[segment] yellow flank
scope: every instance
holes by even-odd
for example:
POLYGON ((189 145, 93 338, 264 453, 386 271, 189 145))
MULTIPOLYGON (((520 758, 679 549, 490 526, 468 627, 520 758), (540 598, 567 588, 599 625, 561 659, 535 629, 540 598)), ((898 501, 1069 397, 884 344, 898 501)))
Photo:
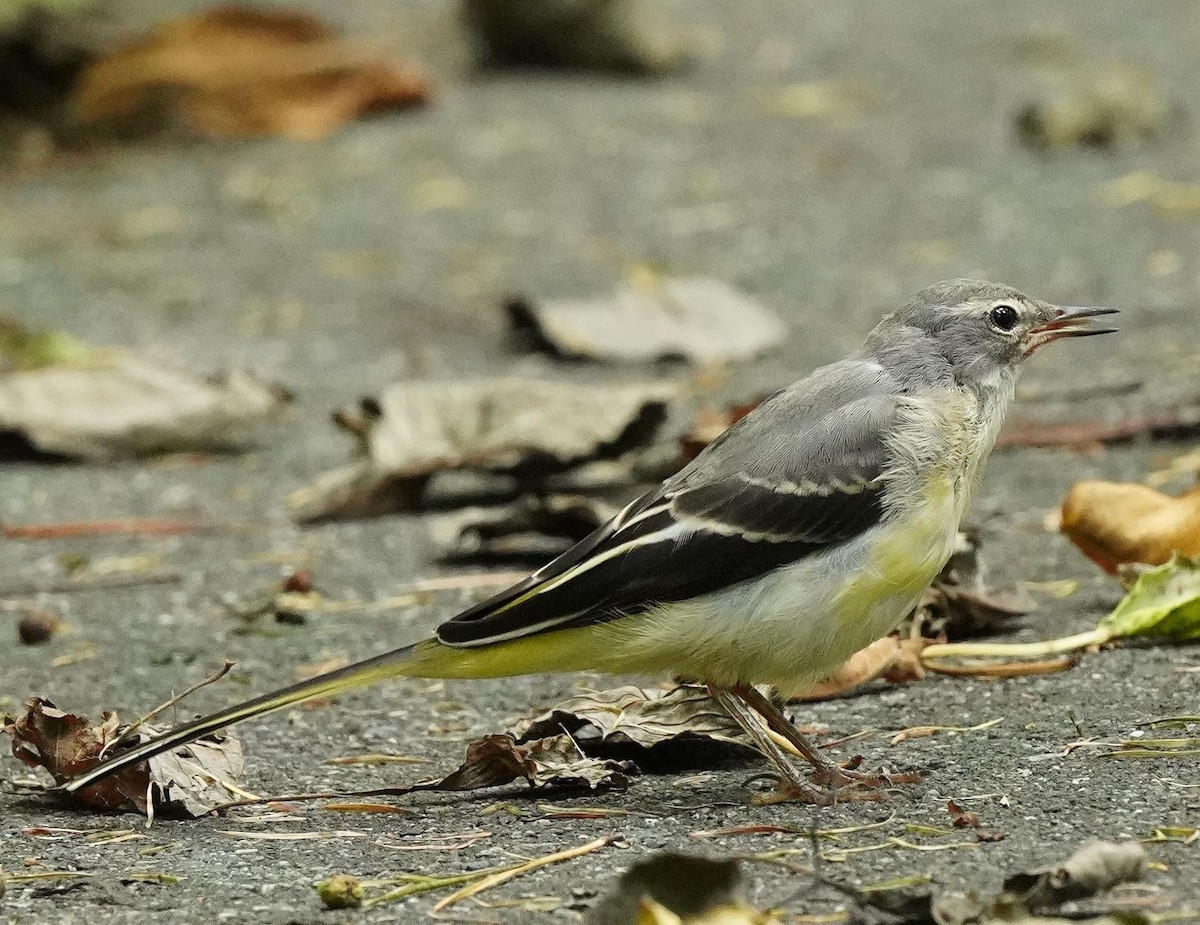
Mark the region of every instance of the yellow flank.
POLYGON ((839 635, 844 637, 846 648, 844 658, 890 631, 934 579, 952 552, 959 515, 959 498, 952 477, 933 480, 927 487, 923 501, 889 523, 868 552, 859 575, 847 583, 834 608, 839 635))
POLYGON ((581 671, 599 667, 601 660, 597 652, 597 627, 591 626, 545 632, 474 648, 463 648, 448 646, 432 639, 418 644, 412 653, 412 660, 404 665, 398 673, 409 676, 457 679, 490 678, 529 674, 581 671))
POLYGON ((931 481, 924 493, 923 503, 888 526, 881 534, 872 551, 872 565, 897 592, 921 593, 942 568, 952 549, 961 513, 959 496, 952 477, 943 477, 931 481))

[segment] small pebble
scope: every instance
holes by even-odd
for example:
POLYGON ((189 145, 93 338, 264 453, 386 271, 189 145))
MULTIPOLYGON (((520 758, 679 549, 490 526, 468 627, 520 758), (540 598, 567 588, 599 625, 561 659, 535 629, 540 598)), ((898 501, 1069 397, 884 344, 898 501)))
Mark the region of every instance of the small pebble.
POLYGON ((25 645, 38 645, 46 642, 57 632, 61 625, 61 619, 55 614, 49 611, 37 609, 27 611, 18 624, 18 633, 21 643, 25 645))

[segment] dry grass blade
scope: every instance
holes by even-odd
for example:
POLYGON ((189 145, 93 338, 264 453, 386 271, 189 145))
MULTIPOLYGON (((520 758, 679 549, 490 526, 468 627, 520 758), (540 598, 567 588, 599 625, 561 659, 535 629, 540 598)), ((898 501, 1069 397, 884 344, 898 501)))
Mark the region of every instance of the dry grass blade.
POLYGON ((911 727, 900 731, 891 738, 890 744, 895 745, 913 739, 931 736, 939 732, 961 733, 981 731, 992 727, 1002 722, 1004 717, 999 717, 970 727, 958 726, 946 726, 930 725, 911 727))
POLYGON ((236 663, 227 659, 222 667, 212 675, 192 685, 179 694, 173 696, 137 719, 104 746, 99 755, 100 760, 111 750, 126 741, 137 732, 142 725, 179 703, 184 699, 202 688, 221 680, 232 668, 236 663))
POLYGON ((217 830, 218 834, 240 839, 267 841, 300 841, 338 839, 347 839, 370 838, 369 833, 350 830, 313 831, 289 833, 271 832, 257 832, 230 830, 217 830))
POLYGON ((349 803, 329 803, 319 808, 325 811, 351 813, 370 813, 415 815, 417 810, 392 804, 370 803, 349 803))
POLYGON ((324 764, 336 766, 368 766, 392 764, 420 764, 427 763, 426 759, 415 757, 384 753, 374 753, 370 754, 341 756, 327 759, 324 764))
POLYGON ((1171 758, 1192 757, 1200 754, 1200 738, 1185 738, 1121 740, 1114 750, 1102 753, 1096 756, 1102 758, 1171 758))
POLYGON ((539 857, 507 869, 492 874, 455 892, 436 903, 431 911, 437 913, 458 902, 476 895, 481 892, 542 867, 574 859, 598 850, 612 843, 614 838, 604 837, 574 848, 539 857))

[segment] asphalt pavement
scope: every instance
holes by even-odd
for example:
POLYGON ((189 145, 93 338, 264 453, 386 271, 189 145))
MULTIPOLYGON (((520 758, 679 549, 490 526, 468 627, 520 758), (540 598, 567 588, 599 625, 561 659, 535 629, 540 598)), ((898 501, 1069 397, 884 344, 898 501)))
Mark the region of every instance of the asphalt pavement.
MULTIPOLYGON (((609 289, 636 263, 728 280, 785 317, 792 333, 781 350, 730 370, 717 395, 745 400, 852 349, 883 312, 927 283, 956 275, 998 279, 1054 302, 1120 307, 1120 335, 1069 343, 1039 354, 1022 381, 1024 399, 1129 379, 1164 387, 1195 379, 1200 347, 1200 221, 1106 198, 1107 184, 1134 171, 1197 181, 1200 22, 1192 5, 1139 2, 924 3, 899 15, 891 2, 690 1, 666 7, 695 53, 691 70, 658 80, 473 71, 450 2, 308 4, 355 34, 378 33, 419 54, 437 85, 430 107, 355 123, 318 143, 155 139, 52 160, 5 176, 0 187, 0 313, 210 368, 243 364, 294 389, 296 407, 248 452, 199 463, 7 464, 0 468, 0 522, 18 524, 194 512, 254 524, 253 531, 196 536, 0 542, 0 584, 58 574, 61 555, 149 556, 184 574, 181 584, 42 596, 69 624, 49 645, 17 646, 13 628, 0 624, 0 708, 43 694, 67 709, 134 716, 235 658, 235 674, 189 700, 197 711, 290 681, 298 666, 367 655, 419 638, 472 599, 468 592, 439 594, 403 611, 334 613, 267 633, 239 634, 220 601, 265 585, 290 566, 310 567, 328 597, 383 599, 420 578, 444 574, 420 516, 297 527, 287 516, 286 493, 346 460, 350 442, 329 424, 329 412, 400 377, 450 379, 511 372, 597 379, 653 372, 557 364, 516 350, 498 306, 509 292, 575 297, 609 289), (1014 114, 1041 91, 1023 41, 1058 34, 1097 60, 1127 59, 1154 72, 1174 109, 1165 133, 1141 146, 1040 154, 1017 141, 1014 114), (812 119, 780 107, 781 89, 815 80, 851 81, 867 100, 812 119)), ((0 755, 0 867, 9 872, 76 869, 88 878, 10 884, 0 911, 18 923, 421 921, 445 890, 356 913, 323 911, 311 885, 329 875, 455 874, 619 835, 618 843, 498 886, 450 910, 466 921, 570 922, 631 861, 665 847, 717 854, 795 849, 795 863, 810 862, 808 838, 788 831, 696 838, 695 831, 765 825, 800 829, 876 825, 829 841, 826 874, 855 885, 920 874, 954 887, 995 888, 1004 873, 1054 862, 1087 838, 1146 839, 1158 828, 1197 826, 1196 759, 1112 760, 1074 742, 1126 740, 1154 716, 1196 713, 1195 648, 1132 645, 1092 655, 1064 674, 994 681, 936 678, 795 709, 796 719, 834 739, 872 731, 832 751, 923 775, 882 804, 750 807, 747 780, 764 768, 741 758, 640 777, 627 792, 549 799, 512 787, 488 793, 405 797, 412 814, 341 814, 311 807, 277 821, 144 819, 69 809, 25 784, 33 772, 0 755), (967 831, 936 837, 911 826, 949 827, 948 799, 969 807, 1004 840, 980 843, 967 831), (920 725, 970 727, 998 719, 986 729, 889 742, 896 731, 920 725), (560 819, 542 804, 621 810, 584 819, 560 819), (228 833, 311 834, 269 840, 228 833)), ((400 681, 244 726, 248 789, 262 795, 382 786, 454 768, 466 742, 609 677, 584 675, 469 682, 400 681), (336 768, 326 759, 366 751, 421 757, 426 764, 336 768)), ((1006 450, 993 457, 975 508, 995 582, 1077 580, 1075 594, 1043 598, 1014 638, 1029 640, 1087 629, 1120 598, 1120 589, 1042 522, 1078 478, 1140 479, 1189 445, 1135 442, 1098 451, 1006 450)), ((797 914, 829 914, 843 900, 782 867, 746 864, 750 899, 797 914)), ((1146 881, 1164 909, 1200 908, 1197 846, 1158 842, 1146 881)))

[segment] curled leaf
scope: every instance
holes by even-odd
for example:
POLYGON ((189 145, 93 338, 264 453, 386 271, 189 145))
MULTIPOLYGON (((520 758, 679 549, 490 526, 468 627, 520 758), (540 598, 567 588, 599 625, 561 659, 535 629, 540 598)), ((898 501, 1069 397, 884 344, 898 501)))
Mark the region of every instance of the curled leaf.
POLYGON ((371 51, 337 39, 329 27, 314 18, 296 13, 252 9, 230 5, 163 22, 146 38, 91 61, 77 81, 71 100, 77 118, 85 124, 101 121, 130 123, 157 107, 176 114, 195 131, 218 137, 276 134, 303 139, 321 138, 343 123, 372 112, 424 103, 429 90, 418 71, 371 51))
POLYGON ((1092 841, 1084 845, 1062 863, 1048 868, 1012 875, 1004 881, 1004 889, 1020 898, 1030 909, 1037 910, 1056 906, 1066 902, 1091 897, 1123 883, 1139 880, 1146 865, 1146 852, 1137 842, 1116 843, 1104 841, 1092 841))
POLYGON ((486 507, 471 507, 429 517, 428 524, 435 543, 442 549, 441 556, 444 560, 480 562, 513 561, 533 561, 541 564, 588 535, 617 513, 618 508, 595 498, 573 494, 528 494, 509 504, 486 507))
POLYGON ((924 672, 919 653, 929 642, 921 638, 901 638, 896 635, 889 635, 860 650, 848 659, 835 673, 795 691, 780 692, 789 701, 810 701, 823 700, 842 695, 876 679, 883 678, 890 683, 896 684, 923 678, 924 672))
POLYGON ((561 734, 522 744, 506 733, 485 736, 469 745, 462 765, 444 777, 423 781, 409 787, 388 788, 382 793, 401 794, 419 791, 466 791, 499 786, 523 779, 533 788, 599 790, 625 788, 635 769, 627 762, 593 759, 582 755, 569 736, 561 734))
POLYGON ((1111 574, 1120 564, 1136 562, 1158 565, 1168 561, 1174 552, 1189 556, 1200 556, 1200 484, 1181 495, 1173 497, 1138 484, 1124 484, 1099 481, 1085 481, 1074 484, 1061 507, 1061 531, 1090 558, 1111 574))
POLYGON ((531 719, 516 724, 510 732, 521 742, 567 733, 585 751, 592 754, 646 752, 694 743, 717 742, 747 748, 752 747, 735 720, 700 686, 682 685, 668 691, 643 689, 633 686, 583 694, 531 719))
POLYGON ((565 471, 594 460, 610 460, 652 444, 666 420, 668 404, 677 388, 669 382, 616 383, 604 386, 557 381, 503 378, 468 382, 401 382, 388 387, 378 398, 365 399, 357 410, 340 412, 335 421, 359 441, 358 457, 351 465, 327 474, 289 499, 302 519, 367 516, 421 509, 428 484, 438 474, 456 470, 533 479, 565 471))
POLYGON ((751 358, 780 343, 786 335, 786 326, 777 316, 747 296, 718 280, 701 278, 669 279, 646 273, 641 279, 618 288, 613 296, 601 299, 536 302, 513 300, 507 307, 514 328, 532 334, 537 344, 562 356, 624 361, 644 361, 678 356, 695 363, 712 363, 751 358))
MULTIPOLYGON (((197 817, 226 802, 235 788, 224 786, 242 777, 244 767, 240 743, 235 739, 216 735, 203 737, 120 772, 74 795, 83 804, 103 809, 135 809, 142 813, 167 808, 197 817)), ((35 697, 25 703, 25 713, 19 717, 5 716, 3 730, 11 738, 13 754, 28 766, 45 768, 59 785, 96 766, 109 745, 125 733, 114 712, 103 713, 101 723, 95 726, 85 717, 60 710, 51 701, 35 697)), ((140 725, 137 734, 125 737, 134 745, 161 732, 148 725, 140 725)))
POLYGON ((743 879, 737 860, 713 859, 674 852, 661 852, 637 863, 621 876, 610 890, 588 913, 584 920, 585 925, 680 925, 769 925, 778 922, 774 917, 754 909, 746 902, 743 879))

